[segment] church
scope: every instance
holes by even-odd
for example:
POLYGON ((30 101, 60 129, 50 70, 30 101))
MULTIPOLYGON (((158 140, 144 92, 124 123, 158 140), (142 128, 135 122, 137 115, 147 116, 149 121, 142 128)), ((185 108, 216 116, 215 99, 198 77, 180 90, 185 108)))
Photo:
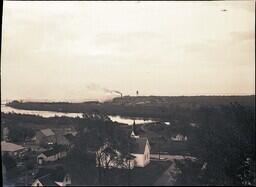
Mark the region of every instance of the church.
MULTIPOLYGON (((124 163, 122 168, 131 169, 135 167, 143 167, 147 166, 150 162, 150 145, 148 139, 145 137, 140 137, 134 134, 134 129, 135 121, 132 128, 132 131, 130 137, 134 142, 133 146, 131 148, 131 157, 128 159, 123 160, 124 163)), ((98 167, 102 167, 106 168, 106 164, 104 163, 108 163, 108 167, 112 168, 115 167, 120 168, 120 165, 116 164, 115 160, 110 161, 110 157, 108 158, 105 156, 103 160, 101 160, 100 155, 102 155, 101 153, 110 148, 109 144, 106 143, 104 146, 100 147, 100 148, 96 153, 96 166, 98 167)), ((121 155, 121 153, 117 150, 111 150, 114 151, 117 155, 121 155)))

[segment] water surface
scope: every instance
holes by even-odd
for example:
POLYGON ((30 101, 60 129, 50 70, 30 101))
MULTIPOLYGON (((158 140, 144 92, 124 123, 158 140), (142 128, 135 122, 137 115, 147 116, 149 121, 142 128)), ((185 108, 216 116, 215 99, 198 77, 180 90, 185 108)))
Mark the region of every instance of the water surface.
MULTIPOLYGON (((36 115, 47 118, 52 117, 56 117, 54 116, 61 117, 63 116, 75 118, 77 117, 82 118, 82 113, 66 113, 54 111, 45 111, 29 110, 19 109, 13 108, 4 104, 1 104, 1 112, 5 113, 9 113, 9 112, 13 113, 22 114, 32 115, 36 115)), ((137 124, 141 124, 157 122, 149 119, 138 118, 134 118, 124 117, 118 116, 108 115, 109 118, 114 122, 122 123, 126 124, 131 125, 135 122, 137 124)))

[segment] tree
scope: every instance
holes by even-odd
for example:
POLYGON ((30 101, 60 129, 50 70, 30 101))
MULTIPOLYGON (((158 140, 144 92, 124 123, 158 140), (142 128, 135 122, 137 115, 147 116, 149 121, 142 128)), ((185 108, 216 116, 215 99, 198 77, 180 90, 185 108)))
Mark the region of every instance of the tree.
POLYGON ((80 124, 78 135, 77 133, 76 139, 74 143, 74 147, 68 157, 68 164, 74 165, 74 164, 79 163, 78 167, 79 167, 81 171, 86 172, 92 172, 82 168, 87 168, 88 163, 92 161, 90 155, 98 150, 108 142, 111 150, 106 149, 102 152, 95 153, 98 154, 94 163, 97 161, 99 167, 97 167, 97 173, 94 174, 94 176, 98 176, 98 182, 101 184, 108 183, 113 176, 106 176, 107 173, 105 169, 102 168, 102 160, 109 169, 111 161, 115 161, 117 165, 123 164, 122 160, 128 153, 128 146, 130 142, 129 136, 125 130, 121 126, 117 125, 110 121, 96 120, 91 120, 83 119, 83 123, 80 124), (117 150, 121 155, 116 155, 118 154, 114 151, 117 150), (77 161, 75 163, 71 161, 73 160, 77 161), (86 127, 86 131, 82 130, 86 127))
POLYGON ((247 173, 256 173, 250 167, 246 167, 245 161, 249 159, 250 161, 250 165, 255 165, 255 149, 254 145, 255 137, 255 113, 254 109, 242 106, 236 103, 234 103, 229 106, 222 106, 220 112, 207 110, 199 128, 196 132, 201 139, 195 147, 199 147, 202 149, 198 149, 198 157, 209 164, 208 165, 205 177, 209 177, 208 182, 215 185, 232 184, 232 185, 255 184, 255 179, 252 179, 249 174, 245 175, 247 173), (244 181, 246 178, 247 182, 244 181))
POLYGON ((34 130, 30 128, 18 127, 10 127, 9 136, 10 139, 14 142, 18 142, 25 141, 26 138, 31 138, 35 135, 35 131, 34 130))

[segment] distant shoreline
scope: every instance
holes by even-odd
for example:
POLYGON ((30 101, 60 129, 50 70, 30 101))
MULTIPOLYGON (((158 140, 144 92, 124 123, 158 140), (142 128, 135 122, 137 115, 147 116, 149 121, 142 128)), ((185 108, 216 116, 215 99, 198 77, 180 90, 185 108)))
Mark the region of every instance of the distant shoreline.
POLYGON ((136 96, 138 97, 130 96, 126 96, 113 98, 113 100, 105 102, 91 101, 83 102, 79 103, 61 102, 24 102, 14 101, 5 105, 13 108, 27 110, 45 111, 49 111, 67 113, 100 113, 108 115, 119 116, 135 117, 150 118, 158 118, 167 119, 174 116, 186 116, 186 113, 192 113, 196 114, 209 109, 214 110, 218 110, 224 106, 228 106, 235 103, 248 107, 255 107, 255 95, 250 96, 136 96))
MULTIPOLYGON (((2 104, 14 101, 30 102, 41 103, 75 103, 94 102, 103 102, 110 101, 116 98, 120 98, 118 97, 113 97, 112 99, 101 101, 101 99, 69 99, 65 100, 41 99, 1 99, 1 104, 2 104)), ((235 95, 237 94, 224 95, 226 94, 220 95, 210 95, 204 94, 206 95, 182 95, 164 96, 153 95, 137 96, 132 96, 126 95, 122 97, 165 97, 171 98, 184 97, 249 97, 254 96, 255 98, 255 94, 243 94, 235 95)))

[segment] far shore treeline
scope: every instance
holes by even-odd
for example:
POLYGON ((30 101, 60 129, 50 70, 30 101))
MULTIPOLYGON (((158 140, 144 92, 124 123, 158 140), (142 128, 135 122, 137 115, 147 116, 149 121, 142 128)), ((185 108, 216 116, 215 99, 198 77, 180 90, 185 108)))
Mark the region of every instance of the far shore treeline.
POLYGON ((182 119, 197 120, 197 118, 200 118, 200 114, 206 110, 214 110, 219 111, 221 107, 229 105, 232 103, 237 103, 245 107, 254 108, 255 104, 255 94, 250 96, 176 96, 178 97, 170 96, 171 97, 163 96, 143 96, 135 97, 127 96, 114 98, 113 100, 104 102, 103 103, 95 101, 83 102, 79 103, 61 102, 32 102, 12 101, 6 105, 18 109, 32 110, 53 111, 63 112, 86 113, 100 113, 110 115, 117 115, 131 117, 158 118, 169 120, 174 119, 182 119))

